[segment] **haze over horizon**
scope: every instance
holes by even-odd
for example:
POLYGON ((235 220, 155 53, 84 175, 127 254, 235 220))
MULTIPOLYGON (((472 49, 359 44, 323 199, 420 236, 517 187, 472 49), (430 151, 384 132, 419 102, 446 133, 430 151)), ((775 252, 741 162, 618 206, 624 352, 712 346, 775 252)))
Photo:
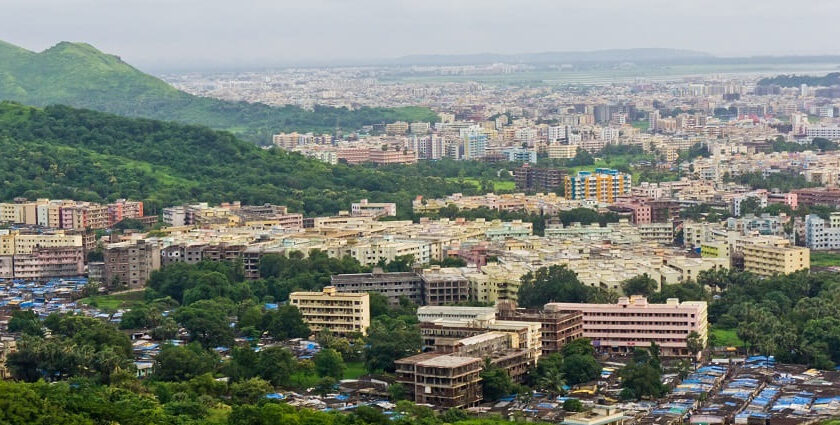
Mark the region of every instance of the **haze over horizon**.
POLYGON ((749 0, 712 0, 701 4, 656 0, 640 1, 631 6, 626 1, 532 0, 517 2, 484 0, 442 1, 364 0, 345 2, 336 0, 282 1, 255 0, 236 4, 220 0, 184 0, 172 3, 164 0, 132 0, 121 2, 101 0, 33 0, 3 2, 4 13, 0 16, 0 39, 37 52, 64 40, 86 42, 146 69, 267 66, 290 64, 355 62, 412 55, 437 55, 485 53, 512 54, 558 51, 583 51, 654 47, 692 50, 722 56, 839 54, 840 48, 834 43, 833 18, 840 13, 840 1, 814 0, 795 5, 779 0, 764 1, 760 8, 749 0))

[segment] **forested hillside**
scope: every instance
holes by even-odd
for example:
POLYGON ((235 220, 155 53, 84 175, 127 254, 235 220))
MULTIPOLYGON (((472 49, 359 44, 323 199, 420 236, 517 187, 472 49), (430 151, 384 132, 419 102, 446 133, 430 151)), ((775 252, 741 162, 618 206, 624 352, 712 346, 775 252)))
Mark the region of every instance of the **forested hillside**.
POLYGON ((0 104, 0 199, 7 200, 17 196, 61 198, 98 201, 126 198, 145 200, 152 214, 161 206, 190 201, 217 202, 235 200, 250 204, 269 202, 288 205, 292 210, 314 214, 334 213, 341 209, 349 209, 349 204, 362 198, 378 201, 398 202, 401 213, 409 213, 411 201, 418 194, 437 197, 454 192, 474 193, 479 189, 472 184, 455 182, 435 177, 418 177, 393 171, 341 165, 334 166, 275 149, 262 149, 230 134, 202 127, 142 119, 125 118, 93 111, 60 106, 50 106, 42 109, 6 102, 0 104))
POLYGON ((168 120, 207 126, 231 131, 250 141, 267 144, 272 133, 283 131, 331 131, 338 127, 344 130, 355 130, 364 125, 401 120, 433 122, 437 118, 430 109, 418 107, 390 108, 362 108, 355 110, 318 106, 312 112, 295 106, 273 107, 261 104, 234 102, 195 96, 178 90, 159 79, 138 70, 116 56, 105 54, 88 44, 63 42, 38 54, 0 41, 0 100, 10 100, 37 106, 60 104, 112 113, 125 116, 168 120))

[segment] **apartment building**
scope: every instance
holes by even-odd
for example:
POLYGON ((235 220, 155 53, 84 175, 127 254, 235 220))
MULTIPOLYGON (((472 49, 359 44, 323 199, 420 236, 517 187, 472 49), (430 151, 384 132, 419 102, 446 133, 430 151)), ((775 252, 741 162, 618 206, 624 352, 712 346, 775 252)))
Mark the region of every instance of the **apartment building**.
POLYGON ((818 205, 829 206, 835 208, 840 208, 840 189, 836 188, 806 188, 792 191, 797 195, 797 201, 799 205, 808 206, 813 206, 818 205))
POLYGON ((502 302, 497 304, 496 318, 500 320, 539 323, 541 334, 541 354, 546 355, 558 352, 567 343, 583 337, 583 313, 578 311, 566 312, 552 312, 541 310, 516 308, 515 302, 502 302))
POLYGON ((113 286, 117 285, 132 288, 142 288, 148 280, 152 272, 159 269, 161 260, 160 249, 156 244, 141 240, 106 245, 104 252, 105 269, 104 274, 105 284, 113 286))
POLYGON ((575 176, 565 176, 565 194, 566 198, 575 200, 584 199, 607 203, 614 203, 619 196, 629 195, 631 190, 631 176, 612 169, 598 168, 593 172, 581 171, 575 176))
POLYGON ((741 250, 743 256, 744 270, 750 272, 763 276, 771 276, 777 274, 788 274, 801 270, 810 268, 810 250, 805 247, 790 246, 788 241, 784 240, 777 243, 763 243, 757 242, 744 244, 741 250))
POLYGON ((536 191, 550 192, 560 188, 563 183, 564 171, 554 168, 542 168, 534 167, 527 163, 520 167, 514 170, 515 185, 516 189, 528 192, 538 192, 536 191))
POLYGON ((810 214, 805 219, 805 246, 812 250, 835 250, 840 249, 840 213, 835 212, 830 215, 829 220, 825 220, 816 214, 810 214))
POLYGON ((409 131, 410 125, 409 123, 401 121, 396 121, 398 122, 389 123, 385 125, 385 132, 389 135, 404 135, 409 131))
POLYGON ((545 310, 551 312, 571 312, 580 311, 583 315, 583 336, 590 339, 598 351, 613 353, 630 353, 637 347, 648 347, 652 342, 661 347, 661 356, 672 357, 684 357, 691 356, 687 346, 688 335, 695 331, 705 343, 707 336, 707 303, 703 301, 692 301, 680 302, 676 299, 668 299, 665 304, 649 304, 645 296, 620 297, 617 304, 558 303, 545 304, 545 310))
POLYGON ((327 286, 320 292, 294 292, 290 294, 289 303, 298 308, 311 331, 315 334, 326 328, 336 336, 347 337, 357 333, 365 335, 370 324, 370 308, 369 295, 365 293, 341 293, 333 286, 327 286))
POLYGON ((423 280, 418 274, 411 272, 396 272, 386 273, 380 268, 374 268, 373 273, 344 274, 331 276, 331 284, 340 293, 360 293, 375 292, 385 296, 391 305, 399 305, 401 299, 405 298, 417 305, 422 305, 424 301, 423 290, 423 280))
POLYGON ((70 234, 60 230, 52 233, 28 233, 17 231, 0 231, 0 255, 30 254, 34 250, 38 248, 75 247, 83 248, 83 235, 79 234, 70 234))
POLYGON ((578 146, 576 145, 563 144, 555 142, 550 144, 547 148, 547 153, 549 158, 556 159, 571 159, 575 157, 577 153, 578 146))
POLYGON ((84 254, 81 246, 59 246, 55 247, 38 247, 25 254, 12 255, 13 267, 13 274, 11 278, 17 279, 40 280, 61 277, 75 277, 84 275, 84 254))
POLYGON ((668 245, 672 244, 674 240, 674 232, 673 223, 654 223, 640 224, 637 226, 640 236, 643 241, 653 241, 661 244, 668 245))
POLYGON ((107 205, 108 216, 108 227, 112 227, 117 223, 125 219, 140 219, 144 214, 142 201, 129 201, 125 199, 120 199, 113 203, 107 205))
POLYGON ((397 216, 397 208, 395 203, 372 203, 365 199, 360 200, 360 202, 351 204, 351 216, 367 216, 372 217, 397 216))
POLYGON ((482 400, 482 391, 480 373, 483 367, 483 359, 476 357, 465 357, 454 355, 442 355, 438 353, 423 353, 417 355, 401 359, 395 361, 396 374, 396 381, 404 387, 408 398, 418 404, 429 404, 443 409, 452 408, 464 408, 476 406, 482 400))
POLYGON ((438 266, 434 266, 428 269, 424 269, 421 274, 421 278, 423 282, 424 290, 423 296, 424 300, 423 304, 431 306, 449 304, 454 304, 471 301, 470 281, 456 269, 452 268, 442 268, 438 266))

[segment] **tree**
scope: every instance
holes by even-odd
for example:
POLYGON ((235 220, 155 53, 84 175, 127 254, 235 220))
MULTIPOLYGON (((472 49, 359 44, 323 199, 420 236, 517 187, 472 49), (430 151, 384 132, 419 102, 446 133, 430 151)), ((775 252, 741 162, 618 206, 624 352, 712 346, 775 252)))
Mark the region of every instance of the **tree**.
POLYGON ((649 277, 647 273, 628 279, 621 283, 622 289, 625 295, 641 295, 647 297, 657 291, 659 285, 656 281, 649 277))
POLYGON ((331 377, 337 380, 342 380, 346 366, 343 361, 341 354, 330 348, 320 350, 313 358, 316 372, 320 377, 331 377))
POLYGON ((560 266, 555 265, 548 267, 543 267, 534 272, 529 272, 521 278, 521 283, 518 294, 518 303, 522 306, 528 308, 540 308, 549 302, 578 302, 583 303, 606 299, 606 295, 595 289, 582 284, 578 279, 576 274, 564 265, 560 266))
POLYGON ((40 319, 38 317, 32 310, 17 310, 12 315, 7 324, 7 330, 10 332, 19 332, 23 334, 35 336, 43 336, 43 330, 40 319))
POLYGON ((194 343, 184 346, 177 346, 165 345, 155 359, 154 374, 156 378, 165 381, 185 381, 206 373, 213 371, 217 362, 216 357, 208 352, 203 350, 200 345, 194 343))
POLYGON ((405 389, 402 384, 398 383, 393 384, 389 385, 387 390, 389 395, 389 399, 393 402, 395 402, 406 399, 406 394, 405 389))
POLYGON ((596 379, 600 376, 601 368, 595 359, 590 355, 575 354, 564 358, 562 371, 567 381, 570 385, 576 385, 596 379))
POLYGON ((290 305, 281 306, 275 311, 270 311, 265 314, 262 321, 262 328, 277 339, 304 338, 308 337, 311 333, 310 329, 303 319, 302 315, 296 306, 290 305))
POLYGON ((628 397, 638 399, 645 397, 657 398, 661 396, 666 392, 666 388, 661 382, 661 366, 659 358, 659 347, 652 343, 648 349, 636 348, 633 354, 631 361, 624 367, 618 373, 622 380, 622 385, 624 388, 621 395, 625 400, 628 397))
POLYGON ((335 378, 329 376, 325 376, 319 380, 314 388, 314 392, 319 395, 324 396, 334 391, 338 383, 335 378))
POLYGON ((406 324, 403 320, 383 317, 373 321, 368 330, 367 342, 364 353, 364 357, 366 369, 372 373, 379 371, 394 372, 394 361, 415 354, 420 350, 421 342, 420 333, 416 326, 406 324))
POLYGON ((565 401, 563 405, 563 409, 568 412, 579 412, 583 411, 583 405, 581 401, 573 398, 570 398, 565 401))
POLYGON ((256 373, 263 379, 271 383, 272 385, 279 386, 287 383, 289 378, 295 372, 296 362, 294 356, 289 350, 283 347, 269 347, 262 350, 258 353, 255 369, 256 373))
POLYGON ((188 306, 179 308, 175 314, 176 320, 182 324, 190 334, 192 340, 198 342, 205 347, 231 346, 233 342, 233 333, 228 318, 231 306, 211 300, 200 300, 188 306))
POLYGON ((492 365, 489 359, 486 359, 483 370, 480 374, 482 381, 482 390, 484 400, 491 401, 496 401, 512 392, 514 385, 507 371, 497 366, 492 365))
POLYGON ((252 378, 244 381, 233 383, 231 386, 231 396, 235 403, 242 404, 254 404, 265 396, 273 391, 273 388, 269 382, 259 378, 252 378))
POLYGON ((692 359, 696 369, 696 364, 697 356, 704 348, 704 342, 696 331, 691 331, 687 337, 687 349, 693 354, 692 359))

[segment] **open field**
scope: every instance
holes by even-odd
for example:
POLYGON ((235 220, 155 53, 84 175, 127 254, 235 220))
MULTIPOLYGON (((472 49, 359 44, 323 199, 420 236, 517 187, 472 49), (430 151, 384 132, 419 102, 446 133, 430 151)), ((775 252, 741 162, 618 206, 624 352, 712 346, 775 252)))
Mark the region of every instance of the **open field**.
MULTIPOLYGON (((511 192, 515 190, 515 182, 508 180, 492 180, 493 185, 495 193, 506 192, 511 192)), ((475 187, 480 188, 481 186, 480 180, 475 178, 470 178, 452 177, 447 179, 448 181, 455 182, 463 181, 463 182, 474 185, 475 187)))
POLYGON ((741 347, 745 344, 738 337, 735 329, 722 329, 711 327, 710 333, 715 336, 718 346, 724 346, 741 347))
POLYGON ((127 292, 111 295, 99 295, 83 298, 78 301, 79 303, 109 310, 114 310, 122 308, 129 308, 133 306, 144 302, 144 291, 135 291, 131 292, 127 292))
POLYGON ((811 251, 810 256, 811 263, 811 267, 821 267, 840 266, 840 252, 831 252, 815 251, 811 251))

